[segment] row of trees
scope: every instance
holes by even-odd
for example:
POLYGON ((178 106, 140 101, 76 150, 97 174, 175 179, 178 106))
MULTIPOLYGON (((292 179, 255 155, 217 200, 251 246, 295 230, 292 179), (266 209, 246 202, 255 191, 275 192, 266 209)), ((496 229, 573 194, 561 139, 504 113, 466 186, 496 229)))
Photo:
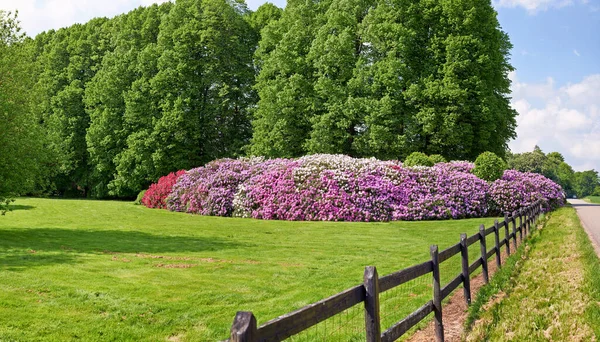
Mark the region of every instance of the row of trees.
POLYGON ((178 0, 175 5, 169 2, 135 10, 112 19, 98 18, 84 24, 42 33, 26 44, 33 46, 33 65, 37 72, 35 110, 48 134, 47 146, 52 157, 48 169, 48 186, 63 194, 103 197, 111 196, 126 197, 134 196, 152 181, 173 170, 190 168, 220 157, 239 155, 251 137, 250 110, 255 103, 253 55, 259 40, 260 29, 272 19, 276 19, 281 10, 269 4, 256 12, 249 11, 244 3, 221 0, 178 0))
MULTIPOLYGON (((21 191, 32 191, 31 184, 37 184, 37 190, 97 197, 131 197, 157 179, 174 170, 189 169, 217 158, 251 154, 273 157, 294 157, 310 153, 341 153, 353 156, 375 156, 382 159, 403 159, 414 150, 441 155, 449 159, 473 159, 483 151, 492 151, 504 157, 508 141, 515 136, 515 112, 509 105, 508 57, 511 46, 506 34, 501 31, 490 0, 390 1, 366 0, 290 0, 285 11, 267 3, 254 12, 249 10, 242 0, 178 0, 135 10, 111 19, 100 18, 26 39, 18 33, 16 18, 3 16, 5 46, 21 53, 3 53, 2 68, 11 69, 11 63, 19 64, 18 90, 11 104, 20 108, 11 112, 30 127, 21 136, 26 143, 11 141, 21 149, 5 173, 31 173, 28 184, 14 185, 21 191), (30 152, 31 159, 17 157, 30 152)), ((1 139, 12 139, 4 132, 1 139)))
POLYGON ((531 172, 541 174, 560 184, 569 197, 576 195, 581 198, 591 195, 600 196, 600 178, 597 171, 593 170, 589 170, 580 172, 575 172, 571 166, 565 162, 564 157, 558 152, 553 152, 545 154, 537 145, 533 151, 519 154, 509 154, 507 157, 509 168, 525 172, 531 172))
POLYGON ((253 127, 254 133, 250 149, 251 154, 278 157, 295 157, 310 153, 341 153, 353 156, 375 156, 382 159, 403 159, 414 151, 442 155, 449 159, 475 159, 481 152, 490 151, 504 157, 509 139, 515 137, 515 112, 509 105, 510 82, 507 75, 512 68, 508 61, 511 45, 507 35, 501 30, 490 0, 426 0, 416 1, 394 0, 328 0, 316 1, 290 0, 280 20, 266 27, 257 52, 260 70, 256 86, 259 96, 253 127))

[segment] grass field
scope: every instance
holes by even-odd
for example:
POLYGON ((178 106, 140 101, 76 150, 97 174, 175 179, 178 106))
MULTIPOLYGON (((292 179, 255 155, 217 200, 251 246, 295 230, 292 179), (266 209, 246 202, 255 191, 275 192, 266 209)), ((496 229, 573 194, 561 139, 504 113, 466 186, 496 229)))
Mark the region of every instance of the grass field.
MULTIPOLYGON (((441 249, 458 242, 461 231, 473 235, 481 223, 491 226, 492 218, 428 222, 354 223, 266 221, 198 216, 150 209, 124 202, 34 199, 16 200, 12 212, 0 217, 0 340, 30 341, 106 340, 125 341, 206 341, 226 338, 236 310, 252 310, 260 323, 361 283, 365 265, 376 265, 380 276, 427 260, 430 244, 439 244, 441 249)), ((388 321, 400 317, 424 304, 431 294, 429 277, 398 294, 397 302, 386 306, 396 314, 383 314, 388 321)), ((453 266, 442 263, 442 279, 449 279, 460 272, 460 263, 457 259, 453 266)), ((359 330, 364 323, 360 306, 354 318, 359 330)), ((475 244, 470 260, 476 258, 479 245, 475 244)), ((328 329, 339 329, 331 322, 328 329)), ((347 324, 339 317, 339 325, 347 324)))
POLYGON ((588 202, 600 204, 600 196, 589 196, 583 199, 587 201, 588 201, 588 202))
POLYGON ((519 258, 514 273, 506 286, 488 306, 488 310, 483 313, 466 340, 471 341, 594 341, 600 337, 600 262, 573 208, 565 206, 552 214, 544 229, 535 233, 526 245, 527 257, 519 258))

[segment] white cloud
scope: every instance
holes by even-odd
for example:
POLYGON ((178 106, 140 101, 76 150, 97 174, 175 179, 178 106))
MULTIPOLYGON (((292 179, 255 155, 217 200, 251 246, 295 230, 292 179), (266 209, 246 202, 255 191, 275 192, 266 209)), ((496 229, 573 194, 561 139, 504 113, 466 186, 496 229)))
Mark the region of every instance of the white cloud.
POLYGON ((527 10, 530 14, 534 14, 540 11, 544 11, 550 8, 559 8, 571 5, 577 2, 583 4, 587 4, 588 0, 524 0, 493 0, 494 7, 499 7, 512 8, 521 7, 527 10))
POLYGON ((509 144, 513 152, 521 152, 532 151, 535 145, 539 145, 545 152, 559 151, 564 155, 568 163, 578 170, 593 168, 600 171, 600 74, 589 75, 580 82, 571 84, 561 87, 556 87, 554 80, 550 77, 541 83, 531 84, 520 82, 515 71, 509 75, 513 83, 512 87, 513 93, 512 107, 519 113, 517 119, 517 139, 509 144))
POLYGON ((0 10, 13 11, 18 10, 22 27, 28 35, 34 36, 43 31, 69 26, 75 23, 84 23, 95 17, 110 17, 127 12, 139 6, 165 2, 166 0, 105 0, 103 1, 93 0, 0 0, 0 10))
POLYGON ((581 56, 579 52, 575 49, 574 48, 573 53, 578 57, 580 57, 581 56))

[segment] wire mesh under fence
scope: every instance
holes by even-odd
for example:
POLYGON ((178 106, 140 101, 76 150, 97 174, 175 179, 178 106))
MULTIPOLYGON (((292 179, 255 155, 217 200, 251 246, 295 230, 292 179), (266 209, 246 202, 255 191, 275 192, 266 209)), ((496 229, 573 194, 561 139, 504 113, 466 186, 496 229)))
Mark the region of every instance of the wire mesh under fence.
POLYGON ((344 342, 347 341, 365 341, 366 337, 365 329, 364 308, 364 304, 357 304, 350 308, 299 333, 288 338, 284 341, 296 342, 323 341, 344 342))
POLYGON ((379 294, 381 329, 382 332, 388 329, 411 314, 432 299, 432 276, 431 272, 414 279, 379 294))

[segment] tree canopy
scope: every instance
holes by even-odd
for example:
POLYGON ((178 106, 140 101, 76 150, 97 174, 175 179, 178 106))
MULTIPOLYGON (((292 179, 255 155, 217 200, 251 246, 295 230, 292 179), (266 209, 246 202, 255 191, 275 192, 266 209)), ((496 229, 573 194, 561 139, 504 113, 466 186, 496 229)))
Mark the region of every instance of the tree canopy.
MULTIPOLYGON (((486 150, 504 157, 508 141, 515 136, 515 111, 509 107, 509 39, 501 29, 489 0, 391 1, 365 0, 290 0, 284 10, 268 3, 251 12, 242 0, 179 0, 139 8, 113 18, 95 18, 88 22, 42 33, 32 39, 25 39, 12 24, 4 27, 3 59, 4 71, 14 62, 23 76, 6 88, 6 93, 21 99, 1 104, 19 106, 10 112, 28 122, 30 141, 15 148, 31 152, 33 157, 11 161, 11 174, 29 164, 27 182, 13 183, 20 194, 37 189, 60 195, 104 197, 135 197, 138 192, 169 172, 200 166, 213 159, 249 155, 292 157, 315 153, 341 153, 353 156, 403 159, 415 151, 438 156, 438 160, 473 159, 486 150), (42 158, 32 154, 43 148, 42 158)), ((10 140, 4 133, 1 139, 10 140)))
POLYGON ((489 1, 421 1, 329 0, 325 1, 290 1, 279 20, 266 27, 257 54, 261 62, 256 87, 260 97, 254 116, 254 131, 250 150, 253 154, 272 156, 297 156, 309 153, 336 153, 392 159, 403 158, 415 151, 441 155, 453 159, 473 159, 482 152, 491 151, 504 157, 508 141, 515 136, 515 112, 509 105, 510 82, 507 73, 513 69, 508 62, 511 45, 506 34, 500 29, 496 14, 489 1))
POLYGON ((4 213, 10 197, 32 190, 41 175, 44 161, 43 147, 44 141, 39 119, 32 109, 34 98, 31 90, 34 83, 31 59, 33 58, 33 47, 31 43, 21 32, 16 14, 0 11, 0 213, 4 213))

